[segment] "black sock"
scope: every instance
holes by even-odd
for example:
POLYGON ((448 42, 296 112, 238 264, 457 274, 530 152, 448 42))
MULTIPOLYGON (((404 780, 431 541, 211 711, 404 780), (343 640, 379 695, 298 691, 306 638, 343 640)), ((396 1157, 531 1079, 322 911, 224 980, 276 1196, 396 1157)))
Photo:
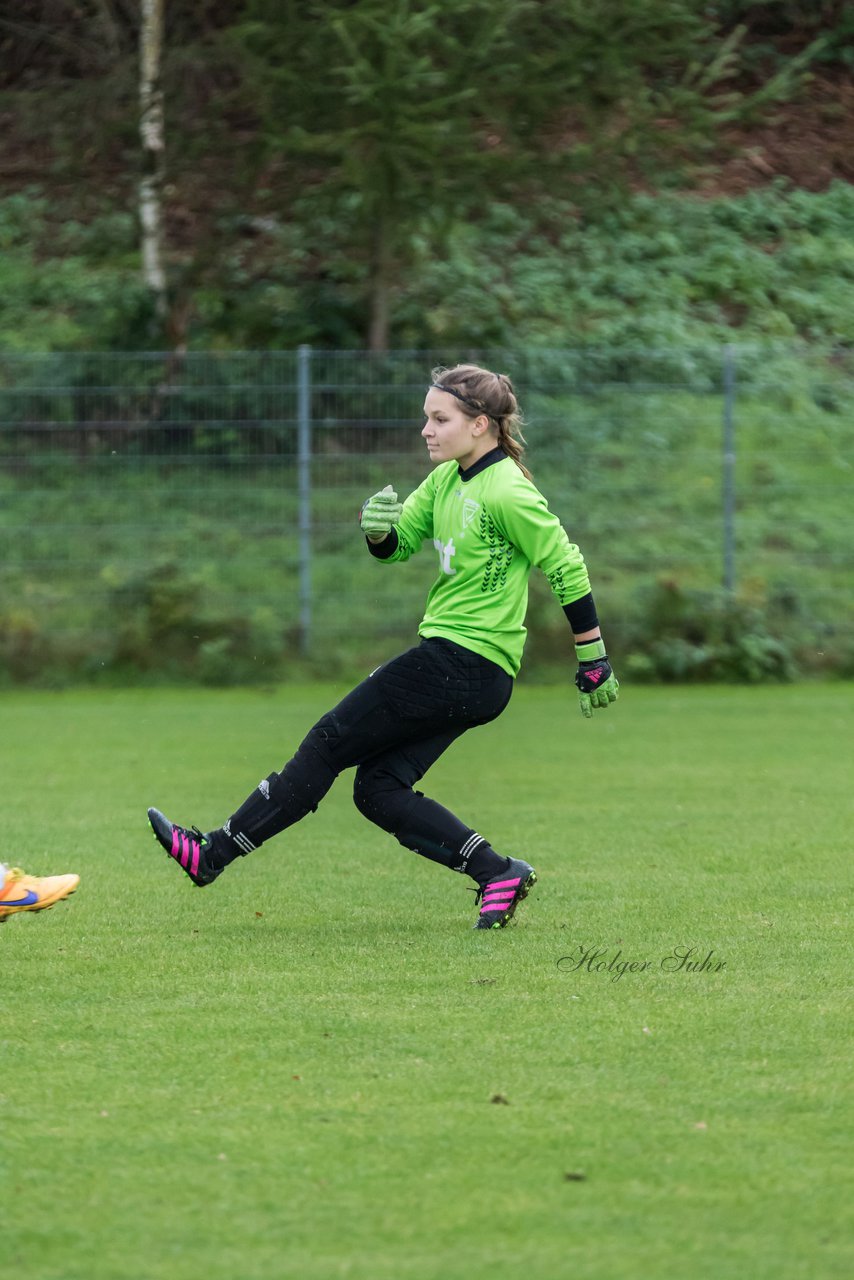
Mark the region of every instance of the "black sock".
POLYGON ((385 829, 395 834, 400 843, 423 856, 448 868, 471 876, 481 887, 510 868, 510 860, 496 853, 489 843, 475 831, 464 826, 456 816, 434 801, 417 792, 407 794, 401 790, 376 793, 377 804, 367 807, 363 796, 360 806, 363 813, 385 829), (400 815, 400 800, 405 802, 404 814, 400 815))
POLYGON ((509 869, 510 860, 497 854, 488 843, 473 833, 473 839, 479 842, 473 852, 466 854, 465 849, 454 852, 447 846, 421 835, 402 833, 397 837, 401 843, 429 860, 439 863, 449 869, 470 875, 481 888, 509 869))
POLYGON ((216 869, 221 869, 227 866, 239 856, 245 856, 244 853, 227 833, 225 827, 206 833, 206 838, 209 842, 209 848, 206 852, 207 861, 216 869))
POLYGON ((466 871, 478 884, 482 888, 490 881, 509 870, 511 859, 497 854, 487 843, 478 848, 469 860, 466 871))
POLYGON ((270 790, 271 782, 279 777, 274 773, 259 784, 222 827, 207 834, 212 846, 207 857, 214 867, 222 868, 228 865, 238 857, 247 855, 257 849, 269 837, 279 832, 286 823, 281 822, 281 808, 271 800, 270 790))

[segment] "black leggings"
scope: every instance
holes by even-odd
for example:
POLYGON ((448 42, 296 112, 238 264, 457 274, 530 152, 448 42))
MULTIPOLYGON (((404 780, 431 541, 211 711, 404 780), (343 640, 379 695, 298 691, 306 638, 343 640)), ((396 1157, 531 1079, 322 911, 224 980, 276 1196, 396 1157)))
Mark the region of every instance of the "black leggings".
POLYGON ((353 797, 360 812, 407 847, 456 870, 465 870, 470 856, 487 843, 445 808, 412 788, 433 764, 464 731, 495 719, 508 704, 513 689, 512 677, 496 664, 446 639, 428 639, 378 668, 314 725, 282 772, 270 775, 227 823, 225 830, 244 849, 253 847, 314 811, 342 770, 357 765, 353 797))

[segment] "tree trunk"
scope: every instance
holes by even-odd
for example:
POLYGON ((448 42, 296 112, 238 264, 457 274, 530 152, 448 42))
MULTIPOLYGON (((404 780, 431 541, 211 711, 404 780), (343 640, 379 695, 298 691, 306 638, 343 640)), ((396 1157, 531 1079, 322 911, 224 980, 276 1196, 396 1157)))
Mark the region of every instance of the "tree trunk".
POLYGON ((390 314, 389 309, 393 263, 387 221, 382 215, 377 220, 371 266, 370 299, 370 313, 368 343, 370 352, 383 353, 388 349, 390 314))
POLYGON ((164 134, 163 98, 160 80, 164 0, 141 0, 140 49, 140 134, 142 146, 142 175, 139 186, 139 207, 143 277, 154 296, 155 312, 159 320, 164 321, 167 313, 167 295, 163 251, 162 195, 165 151, 164 134))

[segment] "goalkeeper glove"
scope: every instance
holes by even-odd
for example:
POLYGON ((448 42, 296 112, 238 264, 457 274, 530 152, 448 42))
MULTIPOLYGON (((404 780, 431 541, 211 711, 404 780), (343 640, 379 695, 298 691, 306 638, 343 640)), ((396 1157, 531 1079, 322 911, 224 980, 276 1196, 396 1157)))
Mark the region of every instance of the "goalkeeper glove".
POLYGON ((361 530, 367 536, 380 537, 389 533, 392 527, 399 522, 402 510, 402 505, 391 485, 387 485, 382 491, 372 496, 364 503, 360 515, 361 530))
POLYGON ((586 718, 591 718, 594 708, 607 708, 610 703, 618 700, 619 684, 607 658, 604 643, 600 639, 576 644, 576 654, 579 665, 574 681, 579 691, 580 712, 586 718))

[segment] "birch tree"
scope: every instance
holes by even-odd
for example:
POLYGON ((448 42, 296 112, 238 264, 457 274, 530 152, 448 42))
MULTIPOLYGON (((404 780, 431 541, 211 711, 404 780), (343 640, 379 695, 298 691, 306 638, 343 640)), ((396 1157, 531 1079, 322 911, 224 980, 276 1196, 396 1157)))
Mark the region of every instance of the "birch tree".
POLYGON ((163 231, 162 196, 165 152, 163 98, 161 82, 161 65, 164 0, 141 0, 140 45, 140 134, 142 146, 142 174, 139 186, 139 207, 143 277, 154 298, 155 314, 162 323, 167 313, 167 290, 163 254, 163 231))

